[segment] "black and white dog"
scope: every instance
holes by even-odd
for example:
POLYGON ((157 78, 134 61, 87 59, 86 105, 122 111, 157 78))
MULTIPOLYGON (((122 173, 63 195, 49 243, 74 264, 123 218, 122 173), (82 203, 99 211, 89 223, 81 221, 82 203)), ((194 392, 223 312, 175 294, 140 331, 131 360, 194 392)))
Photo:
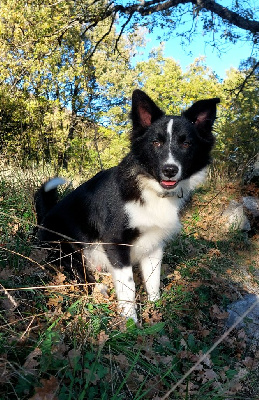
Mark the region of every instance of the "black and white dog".
POLYGON ((56 187, 64 182, 59 178, 54 178, 42 186, 35 195, 38 222, 42 227, 39 233, 40 240, 50 243, 59 241, 68 263, 74 266, 82 278, 84 264, 89 270, 100 267, 112 273, 119 306, 125 316, 136 320, 135 293, 132 266, 139 265, 142 273, 149 301, 159 300, 160 270, 164 245, 171 237, 179 232, 181 227, 178 214, 180 209, 192 190, 204 180, 214 140, 212 129, 216 116, 216 105, 220 100, 216 98, 198 101, 179 116, 167 116, 142 90, 134 90, 132 97, 132 106, 131 117, 133 126, 131 136, 131 150, 118 166, 102 171, 58 202, 56 187))

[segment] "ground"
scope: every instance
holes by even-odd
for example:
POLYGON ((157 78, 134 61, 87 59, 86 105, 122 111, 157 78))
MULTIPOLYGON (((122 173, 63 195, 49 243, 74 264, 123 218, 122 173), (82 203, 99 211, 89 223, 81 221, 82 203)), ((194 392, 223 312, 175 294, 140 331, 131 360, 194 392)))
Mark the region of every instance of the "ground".
POLYGON ((225 178, 212 177, 207 184, 195 193, 190 204, 182 212, 183 232, 168 245, 164 257, 161 280, 162 298, 154 304, 147 302, 141 279, 136 269, 139 324, 124 320, 117 314, 115 293, 109 276, 97 273, 96 279, 108 286, 108 296, 101 294, 96 288, 78 284, 67 276, 61 267, 55 268, 46 262, 46 251, 35 247, 34 236, 35 215, 33 207, 33 192, 38 183, 33 174, 16 171, 15 175, 11 173, 2 175, 0 179, 0 228, 1 234, 0 267, 1 297, 0 363, 1 399, 117 399, 250 399, 258 398, 259 379, 258 374, 259 354, 258 347, 251 343, 243 329, 234 330, 211 351, 212 346, 220 339, 226 330, 227 305, 248 293, 258 293, 258 234, 256 226, 251 233, 230 231, 225 228, 222 212, 231 199, 239 200, 242 195, 259 195, 258 188, 252 185, 243 187, 238 181, 232 182, 225 178))

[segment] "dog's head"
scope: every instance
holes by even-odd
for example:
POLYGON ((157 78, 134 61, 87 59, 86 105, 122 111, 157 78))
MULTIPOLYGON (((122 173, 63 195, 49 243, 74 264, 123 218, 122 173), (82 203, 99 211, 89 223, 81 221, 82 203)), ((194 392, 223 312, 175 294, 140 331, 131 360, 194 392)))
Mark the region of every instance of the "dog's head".
POLYGON ((188 109, 183 112, 181 116, 166 116, 163 111, 159 108, 147 94, 140 90, 134 90, 132 97, 132 107, 131 116, 133 127, 131 137, 131 144, 132 150, 139 163, 143 166, 145 173, 157 181, 163 189, 170 191, 177 187, 178 183, 188 178, 208 165, 210 158, 210 152, 214 143, 214 137, 212 133, 213 124, 216 117, 216 104, 220 102, 219 98, 215 98, 197 101, 188 109))

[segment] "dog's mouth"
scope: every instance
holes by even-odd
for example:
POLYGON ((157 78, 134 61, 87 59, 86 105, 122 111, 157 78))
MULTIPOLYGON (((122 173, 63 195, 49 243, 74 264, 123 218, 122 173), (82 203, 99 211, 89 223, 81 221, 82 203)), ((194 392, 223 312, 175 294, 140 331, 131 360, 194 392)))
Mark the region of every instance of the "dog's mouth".
POLYGON ((165 189, 170 190, 176 187, 178 183, 178 181, 168 180, 162 180, 160 183, 161 186, 165 189))

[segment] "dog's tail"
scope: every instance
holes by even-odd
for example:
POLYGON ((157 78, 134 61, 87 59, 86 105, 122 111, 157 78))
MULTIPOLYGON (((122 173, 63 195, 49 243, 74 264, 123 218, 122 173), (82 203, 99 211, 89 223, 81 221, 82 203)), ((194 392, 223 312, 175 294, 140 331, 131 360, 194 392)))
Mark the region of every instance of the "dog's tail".
POLYGON ((56 203, 57 205, 58 199, 57 187, 66 183, 66 180, 62 178, 58 177, 54 177, 40 187, 36 193, 34 198, 37 216, 37 224, 39 225, 42 223, 45 216, 51 208, 53 208, 56 203))

